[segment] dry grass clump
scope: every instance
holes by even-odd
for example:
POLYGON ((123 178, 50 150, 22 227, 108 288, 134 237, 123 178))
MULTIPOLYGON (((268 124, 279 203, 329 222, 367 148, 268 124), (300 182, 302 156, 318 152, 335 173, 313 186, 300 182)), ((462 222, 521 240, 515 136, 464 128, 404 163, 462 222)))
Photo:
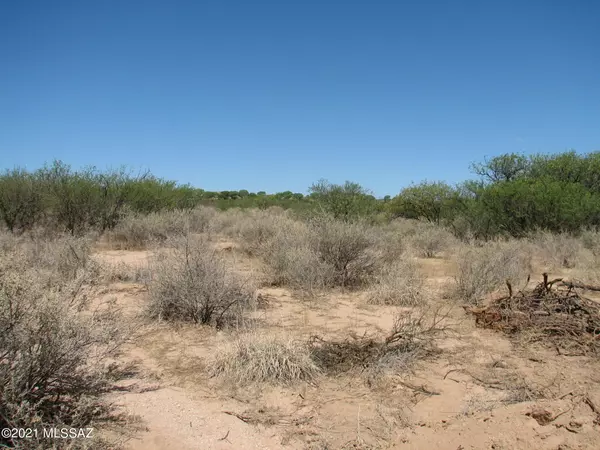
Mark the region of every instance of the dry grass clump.
POLYGON ((531 255, 527 248, 523 248, 522 244, 516 240, 511 242, 494 242, 481 247, 471 247, 463 248, 459 253, 457 258, 458 266, 458 272, 455 278, 455 282, 451 289, 452 296, 469 303, 477 303, 488 294, 505 285, 507 279, 515 286, 524 283, 531 271, 531 255))
POLYGON ((148 286, 149 294, 149 301, 147 305, 147 312, 150 317, 169 321, 187 321, 203 324, 211 324, 219 327, 241 319, 244 311, 249 305, 253 297, 253 290, 247 281, 243 280, 238 274, 228 267, 220 255, 204 241, 192 241, 189 237, 173 243, 173 247, 150 266, 152 279, 148 286))
MULTIPOLYGON (((111 418, 111 408, 100 397, 112 388, 117 366, 109 364, 128 335, 118 322, 118 311, 110 307, 89 311, 86 297, 77 289, 69 289, 71 281, 54 278, 50 285, 38 268, 29 266, 27 255, 15 251, 0 258, 0 428, 39 428, 39 438, 14 440, 0 436, 0 446, 23 448, 65 448, 66 442, 48 442, 43 440, 41 428, 93 426, 111 418)), ((64 266, 55 272, 63 273, 64 266)))
POLYGON ((435 341, 447 331, 448 312, 443 312, 439 309, 433 312, 425 310, 415 310, 398 315, 392 329, 385 337, 355 336, 342 341, 336 340, 326 340, 314 335, 309 342, 313 359, 324 372, 333 375, 350 371, 354 369, 368 370, 373 374, 382 373, 389 369, 398 370, 408 370, 417 359, 433 354, 436 350, 435 341))
POLYGON ((415 306, 421 304, 424 300, 423 290, 424 288, 424 278, 420 271, 417 263, 414 260, 407 258, 395 262, 390 265, 384 265, 380 270, 373 285, 369 288, 367 300, 370 304, 384 305, 415 306))
POLYGON ((409 238, 410 246, 415 252, 419 256, 427 258, 432 258, 440 255, 441 253, 446 252, 457 245, 458 241, 452 233, 443 227, 422 221, 414 234, 409 238))
POLYGON ((252 333, 242 335, 223 349, 215 359, 211 370, 213 375, 222 376, 239 385, 245 385, 251 383, 290 384, 300 381, 313 381, 320 372, 318 368, 311 358, 308 347, 305 342, 299 342, 290 338, 283 338, 277 335, 252 333))
POLYGON ((547 270, 554 270, 562 268, 572 268, 588 262, 590 258, 586 258, 585 251, 581 240, 574 237, 566 233, 555 234, 547 231, 538 231, 530 236, 531 243, 535 250, 542 258, 547 270))
POLYGON ((128 215, 112 230, 106 233, 106 239, 112 248, 120 250, 139 250, 159 245, 165 242, 169 236, 182 236, 190 230, 190 224, 194 222, 197 218, 191 217, 188 211, 172 211, 158 212, 147 214, 132 214, 128 215))

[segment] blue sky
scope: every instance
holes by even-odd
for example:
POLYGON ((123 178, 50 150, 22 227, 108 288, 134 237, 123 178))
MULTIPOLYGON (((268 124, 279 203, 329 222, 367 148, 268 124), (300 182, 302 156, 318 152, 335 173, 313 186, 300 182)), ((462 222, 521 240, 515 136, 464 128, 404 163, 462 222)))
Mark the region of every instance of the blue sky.
POLYGON ((597 0, 455 1, 362 1, 302 0, 239 1, 19 0, 0 5, 0 166, 7 169, 17 165, 34 169, 56 157, 76 167, 89 164, 103 168, 125 164, 135 169, 147 168, 159 176, 211 190, 292 191, 305 192, 310 184, 322 177, 334 182, 357 181, 380 195, 395 194, 404 186, 426 179, 456 182, 469 177, 468 164, 502 152, 557 152, 572 148, 582 153, 600 149, 600 4, 597 0))

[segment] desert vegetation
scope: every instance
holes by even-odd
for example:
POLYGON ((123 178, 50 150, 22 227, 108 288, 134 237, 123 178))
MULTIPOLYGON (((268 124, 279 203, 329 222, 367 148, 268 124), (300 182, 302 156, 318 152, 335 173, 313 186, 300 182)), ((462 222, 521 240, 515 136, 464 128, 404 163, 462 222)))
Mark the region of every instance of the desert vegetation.
MULTIPOLYGON (((472 166, 477 179, 455 186, 426 182, 403 189, 396 197, 379 199, 357 183, 334 184, 321 180, 310 187, 307 195, 290 193, 211 192, 127 171, 74 170, 58 161, 37 171, 7 170, 0 178, 0 401, 1 428, 95 427, 94 440, 73 442, 3 437, 0 443, 8 448, 132 448, 134 414, 152 420, 134 399, 170 393, 157 401, 167 414, 173 386, 190 394, 211 390, 216 393, 191 409, 229 415, 243 423, 277 428, 281 448, 390 448, 406 439, 427 439, 427 431, 403 432, 411 427, 451 434, 447 418, 437 425, 411 417, 423 402, 434 402, 448 390, 469 386, 449 398, 461 400, 453 420, 466 420, 471 415, 527 403, 529 417, 542 417, 537 402, 543 400, 552 408, 569 398, 572 417, 565 443, 597 439, 600 401, 592 392, 598 367, 600 242, 600 187, 596 181, 600 154, 567 153, 556 155, 502 155, 472 166), (297 400, 266 407, 275 394, 297 400), (560 369, 561 382, 546 379, 550 366, 560 369), (220 411, 222 402, 245 412, 220 411), (119 406, 119 399, 134 410, 119 406)), ((229 431, 214 442, 209 447, 229 439, 229 431)), ((553 423, 559 418, 551 414, 543 420, 553 423)))

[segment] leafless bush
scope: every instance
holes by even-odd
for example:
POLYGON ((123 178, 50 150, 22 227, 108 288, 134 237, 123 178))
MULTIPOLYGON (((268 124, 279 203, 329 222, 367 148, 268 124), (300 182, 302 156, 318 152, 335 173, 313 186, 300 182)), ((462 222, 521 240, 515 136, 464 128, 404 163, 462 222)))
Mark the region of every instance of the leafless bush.
POLYGON ((529 237, 535 252, 541 256, 548 269, 571 268, 575 267, 585 261, 584 248, 580 240, 566 233, 555 234, 545 231, 539 231, 529 237))
POLYGON ((450 231, 440 226, 427 223, 421 223, 414 235, 410 239, 410 245, 416 252, 419 256, 427 258, 432 258, 439 255, 441 253, 449 250, 453 246, 457 244, 457 240, 450 231))
POLYGON ((150 246, 162 244, 170 236, 181 236, 188 232, 190 228, 190 216, 188 212, 184 211, 167 211, 169 212, 151 213, 146 215, 138 214, 131 214, 127 216, 112 230, 107 232, 106 236, 109 243, 114 249, 131 250, 135 250, 144 249, 150 246))
POLYGON ((189 231, 195 233, 206 233, 211 231, 211 227, 213 222, 215 218, 219 213, 215 208, 206 206, 199 206, 188 212, 187 211, 189 223, 189 231))
POLYGON ((259 210, 247 213, 246 219, 238 224, 238 236, 240 237, 242 246, 247 253, 254 255, 260 255, 269 241, 277 234, 283 230, 293 227, 293 220, 288 218, 285 214, 278 213, 274 213, 268 210, 263 211, 259 210))
POLYGON ((209 232, 213 234, 222 234, 233 238, 238 236, 239 228, 239 224, 245 220, 247 213, 238 208, 232 208, 225 211, 220 211, 210 220, 209 232))
POLYGON ((527 247, 523 248, 523 243, 516 241, 510 242, 494 242, 482 247, 469 247, 461 249, 457 257, 458 269, 454 284, 451 288, 451 295, 470 303, 478 303, 484 296, 505 285, 506 279, 516 286, 524 283, 531 271, 531 256, 527 247))
POLYGON ((267 263, 271 270, 274 284, 289 286, 293 289, 312 295, 320 290, 333 284, 333 267, 322 260, 313 245, 313 237, 307 225, 298 221, 290 221, 285 223, 272 238, 265 242, 260 251, 261 258, 267 263))
POLYGON ((401 234, 392 227, 388 226, 381 226, 376 228, 375 237, 374 248, 378 256, 380 266, 384 266, 389 264, 393 264, 406 257, 407 257, 408 243, 406 236, 401 234))
POLYGON ((229 268, 219 254, 206 243, 185 238, 151 265, 152 280, 149 285, 149 302, 146 309, 150 317, 170 321, 190 321, 195 323, 210 324, 220 327, 229 322, 240 319, 244 310, 252 300, 253 292, 248 283, 243 281, 238 275, 229 268))
POLYGON ((358 286, 369 281, 376 267, 377 257, 374 247, 375 239, 371 229, 368 225, 360 223, 349 223, 327 218, 322 218, 312 222, 310 228, 313 245, 321 260, 332 267, 334 271, 334 283, 338 286, 358 286))
POLYGON ((318 254, 313 249, 306 245, 290 246, 284 246, 278 239, 272 249, 269 260, 274 276, 273 283, 279 285, 284 285, 305 293, 312 295, 332 284, 334 273, 333 267, 320 259, 318 254))
POLYGON ((383 265, 376 277, 376 281, 371 287, 368 293, 368 302, 372 304, 385 305, 414 306, 421 304, 424 299, 423 293, 424 285, 424 278, 420 271, 417 263, 414 260, 407 258, 395 262, 390 265, 383 265))
POLYGON ((19 246, 18 250, 23 257, 23 261, 30 267, 43 271, 50 282, 62 282, 76 279, 81 276, 82 272, 94 269, 90 256, 92 242, 90 237, 81 236, 77 237, 67 234, 62 234, 49 239, 32 236, 19 246))
POLYGON ((591 229, 587 229, 582 231, 580 239, 583 247, 592 252, 595 257, 600 257, 600 232, 596 230, 591 229))
POLYGON ((259 383, 290 384, 299 381, 312 381, 319 373, 319 369, 312 360, 306 343, 296 341, 290 338, 283 338, 276 335, 268 334, 251 333, 242 335, 219 352, 213 364, 212 373, 226 377, 237 384, 259 383))
POLYGON ((56 285, 51 287, 39 278, 39 269, 28 267, 22 253, 15 252, 0 260, 0 428, 39 428, 39 438, 14 440, 0 437, 0 446, 23 448, 66 448, 68 443, 49 442, 43 439, 41 428, 62 427, 84 427, 110 419, 111 409, 100 397, 111 388, 117 366, 109 364, 127 335, 119 324, 117 310, 109 306, 91 311, 87 309, 85 299, 80 293, 56 285))

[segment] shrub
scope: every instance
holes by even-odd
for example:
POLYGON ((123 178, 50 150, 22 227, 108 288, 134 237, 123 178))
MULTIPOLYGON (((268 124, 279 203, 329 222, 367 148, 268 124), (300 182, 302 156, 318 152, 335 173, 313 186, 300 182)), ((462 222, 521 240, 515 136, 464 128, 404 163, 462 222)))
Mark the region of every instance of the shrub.
POLYGON ((486 295, 501 287, 508 279, 514 286, 525 280, 531 272, 531 256, 527 248, 523 248, 523 243, 516 241, 502 243, 498 242, 490 243, 483 247, 471 247, 461 250, 458 255, 458 272, 456 276, 452 294, 462 300, 472 303, 477 303, 486 295))
POLYGON ((590 229, 584 229, 581 234, 581 242, 584 248, 591 251, 595 257, 600 256, 600 232, 596 230, 590 229))
POLYGON ((90 260, 91 238, 82 236, 76 237, 68 234, 64 234, 50 238, 46 238, 33 235, 19 247, 23 257, 28 266, 38 269, 38 278, 41 270, 50 283, 62 283, 77 279, 87 270, 93 270, 94 263, 90 260))
POLYGON ((38 278, 39 272, 27 266, 20 254, 13 253, 0 262, 0 428, 39 428, 40 434, 37 438, 14 441, 0 436, 0 446, 23 448, 65 448, 67 443, 46 442, 41 434, 41 427, 84 427, 110 419, 111 409, 101 396, 111 389, 116 367, 109 364, 127 335, 118 324, 116 312, 111 306, 95 311, 85 310, 85 298, 59 286, 50 287, 38 278))
POLYGON ((190 228, 190 215, 185 211, 178 210, 166 212, 156 212, 145 215, 135 214, 131 214, 125 217, 113 230, 109 231, 106 235, 108 241, 113 248, 124 250, 139 250, 164 243, 169 236, 180 236, 185 234, 190 228))
POLYGON ((199 206, 189 211, 189 232, 201 233, 210 232, 212 223, 216 216, 219 214, 215 208, 202 206, 199 206))
POLYGON ((248 213, 246 219, 238 224, 238 235, 241 239, 244 250, 251 255, 259 255, 269 240, 273 238, 278 231, 290 226, 288 218, 281 214, 273 214, 268 210, 261 210, 248 213))
POLYGON ((269 263, 274 273, 274 284, 287 286, 307 293, 311 295, 324 288, 331 285, 334 275, 334 271, 333 267, 320 259, 319 254, 314 251, 309 245, 286 245, 284 236, 280 236, 271 242, 271 250, 268 257, 269 263))
POLYGON ((315 219, 311 224, 310 229, 313 241, 313 245, 321 260, 333 268, 333 282, 338 286, 355 286, 365 283, 372 276, 377 260, 373 246, 375 241, 371 228, 363 223, 347 223, 328 218, 315 219))
POLYGON ((0 218, 11 232, 23 231, 28 230, 38 223, 41 218, 43 212, 42 191, 39 181, 35 176, 21 169, 15 169, 0 175, 0 218))
POLYGON ((234 272, 228 268, 219 254, 204 242, 191 240, 187 238, 178 243, 151 266, 152 280, 149 285, 149 302, 146 309, 150 317, 169 321, 187 321, 203 324, 210 324, 220 327, 232 321, 241 319, 243 311, 250 303, 254 293, 249 286, 234 272))
POLYGON ((300 381, 311 381, 319 374, 319 369, 313 361, 306 343, 294 341, 290 338, 283 338, 276 335, 252 333, 241 336, 222 350, 213 362, 212 374, 224 376, 237 384, 260 383, 283 384, 289 384, 300 381))
POLYGON ((381 305, 415 306, 420 304, 423 300, 424 279, 419 270, 418 264, 414 261, 410 259, 395 261, 392 265, 386 265, 382 267, 376 278, 376 282, 369 290, 367 299, 369 303, 381 305))
POLYGON ((419 256, 427 258, 432 258, 447 250, 456 244, 456 238, 449 231, 442 227, 426 223, 421 223, 418 230, 416 232, 410 239, 410 245, 416 251, 419 256))
POLYGON ((578 265, 581 260, 584 256, 582 242, 570 235, 565 233, 554 234, 546 231, 539 231, 529 236, 533 249, 536 253, 540 254, 543 259, 544 264, 548 265, 550 269, 567 268, 572 268, 578 265))

